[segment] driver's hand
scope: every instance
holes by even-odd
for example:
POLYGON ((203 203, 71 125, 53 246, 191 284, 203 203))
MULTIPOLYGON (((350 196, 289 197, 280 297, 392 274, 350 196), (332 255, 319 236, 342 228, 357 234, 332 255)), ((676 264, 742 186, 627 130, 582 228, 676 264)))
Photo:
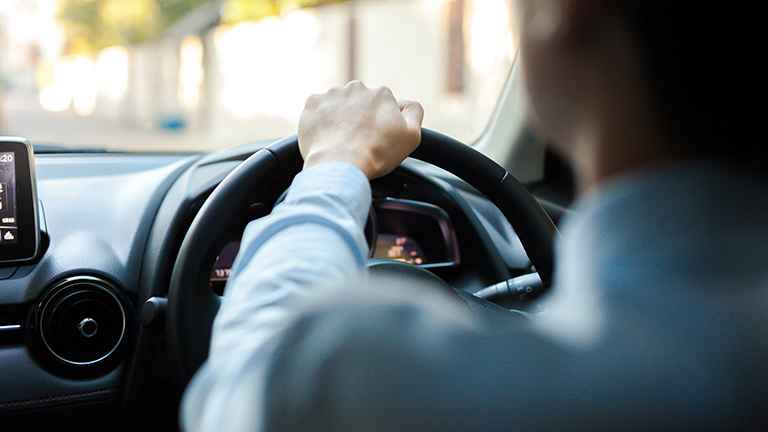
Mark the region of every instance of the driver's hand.
POLYGON ((305 168, 321 163, 335 161, 350 163, 360 169, 370 180, 387 174, 400 164, 420 143, 423 108, 417 101, 396 100, 390 89, 384 87, 369 89, 358 81, 352 81, 344 87, 334 87, 324 94, 309 96, 299 122, 298 133, 299 145, 305 168))

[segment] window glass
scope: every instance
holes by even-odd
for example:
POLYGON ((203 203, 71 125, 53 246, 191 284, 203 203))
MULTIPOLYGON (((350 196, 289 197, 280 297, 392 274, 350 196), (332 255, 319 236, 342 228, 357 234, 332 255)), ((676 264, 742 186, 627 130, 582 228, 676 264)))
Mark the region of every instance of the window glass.
POLYGON ((0 134, 24 136, 36 145, 100 148, 129 151, 170 151, 207 150, 294 133, 306 97, 358 78, 369 86, 388 85, 398 97, 420 100, 426 108, 425 125, 469 143, 481 135, 493 110, 516 53, 507 0, 366 0, 338 1, 222 0, 1 0, 0 5, 0 134))

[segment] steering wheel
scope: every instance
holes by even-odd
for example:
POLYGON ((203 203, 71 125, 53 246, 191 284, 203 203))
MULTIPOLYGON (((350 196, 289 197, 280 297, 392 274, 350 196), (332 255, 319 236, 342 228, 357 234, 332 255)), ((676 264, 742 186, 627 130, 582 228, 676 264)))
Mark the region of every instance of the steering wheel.
MULTIPOLYGON (((215 188, 194 219, 183 241, 173 270, 168 298, 166 326, 173 372, 178 383, 185 386, 207 357, 213 321, 219 307, 220 299, 209 286, 210 265, 231 233, 229 228, 236 225, 256 197, 285 175, 296 175, 304 164, 299 151, 297 135, 292 135, 256 152, 237 167, 215 188)), ((529 192, 503 168, 479 152, 449 137, 427 129, 422 129, 422 142, 411 157, 433 164, 456 175, 480 191, 499 208, 511 224, 546 287, 550 286, 553 266, 553 242, 557 231, 552 221, 529 192)))

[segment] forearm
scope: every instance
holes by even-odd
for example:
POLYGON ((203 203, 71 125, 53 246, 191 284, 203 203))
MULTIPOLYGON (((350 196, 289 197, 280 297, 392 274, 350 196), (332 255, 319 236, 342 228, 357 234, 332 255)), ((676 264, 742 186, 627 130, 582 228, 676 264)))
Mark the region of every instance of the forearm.
POLYGON ((350 167, 328 165, 299 175, 285 202, 276 208, 272 215, 248 226, 214 326, 209 358, 195 378, 185 396, 183 422, 187 430, 242 430, 254 430, 260 426, 259 412, 265 371, 277 334, 295 314, 302 301, 324 286, 363 277, 367 247, 362 230, 370 200, 370 190, 362 173, 349 173, 350 167))

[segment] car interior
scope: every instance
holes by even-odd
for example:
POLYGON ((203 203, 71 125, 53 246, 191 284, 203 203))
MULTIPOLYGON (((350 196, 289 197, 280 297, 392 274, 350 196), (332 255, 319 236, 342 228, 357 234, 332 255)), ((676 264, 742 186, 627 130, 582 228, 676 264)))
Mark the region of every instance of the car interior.
MULTIPOLYGON (((211 326, 246 223, 269 214, 302 166, 295 135, 287 133, 217 148, 216 137, 195 137, 193 142, 212 141, 206 149, 112 150, 107 143, 90 141, 79 147, 60 146, 55 137, 35 138, 53 123, 42 121, 25 129, 11 122, 2 125, 0 143, 0 381, 0 430, 178 430, 178 406, 185 384, 206 357, 211 326)), ((501 308, 537 314, 550 279, 555 226, 574 197, 571 170, 549 150, 529 109, 518 65, 513 60, 501 77, 498 96, 484 99, 489 114, 477 137, 454 139, 451 131, 427 124, 420 149, 391 174, 372 182, 373 198, 366 231, 372 267, 405 267, 436 276, 466 297, 479 296, 501 308)), ((50 114, 53 120, 79 127, 75 106, 50 114)), ((156 116, 164 131, 187 127, 182 116, 156 116)), ((193 2, 197 12, 185 15, 186 22, 206 21, 202 10, 217 2, 193 2)), ((461 1, 438 2, 449 15, 451 7, 468 7, 461 1)), ((19 104, 6 102, 0 108, 9 119, 19 104)), ((8 29, 16 11, 8 9, 0 25, 8 29)), ((320 5, 306 12, 342 7, 336 4, 320 5)), ((6 86, 2 102, 20 89, 6 86)), ((205 22, 203 32, 222 32, 205 22)), ((174 140, 184 142, 184 135, 173 135, 174 140)))

